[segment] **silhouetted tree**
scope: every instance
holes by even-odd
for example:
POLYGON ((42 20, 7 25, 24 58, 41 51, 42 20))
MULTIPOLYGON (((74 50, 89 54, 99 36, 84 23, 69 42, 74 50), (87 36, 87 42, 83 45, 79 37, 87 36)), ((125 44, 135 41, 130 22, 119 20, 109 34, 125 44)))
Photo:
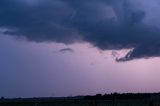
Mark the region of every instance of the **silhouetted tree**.
POLYGON ((149 106, 154 106, 152 101, 150 101, 149 104, 149 106))
POLYGON ((5 99, 3 96, 0 98, 1 100, 5 99))

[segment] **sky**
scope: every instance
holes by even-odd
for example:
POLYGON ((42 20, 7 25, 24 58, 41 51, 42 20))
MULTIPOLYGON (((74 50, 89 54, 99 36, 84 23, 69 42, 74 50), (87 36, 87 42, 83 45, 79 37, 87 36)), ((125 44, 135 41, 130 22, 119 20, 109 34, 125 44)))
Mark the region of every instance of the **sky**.
POLYGON ((131 93, 148 92, 160 92, 159 78, 160 46, 160 0, 99 0, 1 0, 0 3, 0 96, 11 98, 20 97, 57 97, 83 95, 93 95, 99 93, 110 93, 115 92, 124 93, 133 92, 131 93))

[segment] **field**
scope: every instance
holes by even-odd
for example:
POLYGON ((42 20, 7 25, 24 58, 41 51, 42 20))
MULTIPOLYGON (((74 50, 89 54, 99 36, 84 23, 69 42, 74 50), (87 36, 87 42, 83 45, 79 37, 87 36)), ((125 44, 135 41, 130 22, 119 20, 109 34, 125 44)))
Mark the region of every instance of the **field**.
POLYGON ((160 101, 156 101, 152 102, 152 103, 146 100, 119 100, 115 101, 109 100, 55 100, 51 101, 21 101, 5 102, 0 102, 0 106, 160 106, 160 101))

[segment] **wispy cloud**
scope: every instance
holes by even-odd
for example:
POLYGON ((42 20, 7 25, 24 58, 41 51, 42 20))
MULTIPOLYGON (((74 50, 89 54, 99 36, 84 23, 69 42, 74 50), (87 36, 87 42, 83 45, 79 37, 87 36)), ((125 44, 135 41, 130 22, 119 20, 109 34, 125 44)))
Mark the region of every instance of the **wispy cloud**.
POLYGON ((73 53, 75 51, 73 49, 69 48, 62 48, 64 49, 60 49, 59 52, 64 53, 68 52, 73 53))

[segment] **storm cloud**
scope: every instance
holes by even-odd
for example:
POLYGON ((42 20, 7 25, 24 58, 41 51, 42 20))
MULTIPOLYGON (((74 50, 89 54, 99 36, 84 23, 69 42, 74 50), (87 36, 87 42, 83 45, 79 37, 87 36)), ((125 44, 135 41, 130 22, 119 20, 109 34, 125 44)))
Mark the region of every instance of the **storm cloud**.
POLYGON ((135 59, 143 58, 156 57, 160 56, 160 15, 158 15, 159 7, 159 1, 155 0, 149 1, 151 0, 0 0, 0 27, 6 29, 4 33, 12 36, 25 37, 28 41, 43 42, 55 42, 67 44, 71 44, 75 42, 80 42, 84 41, 93 44, 94 46, 103 50, 111 50, 132 49, 126 56, 115 60, 118 61, 127 61, 135 59))

